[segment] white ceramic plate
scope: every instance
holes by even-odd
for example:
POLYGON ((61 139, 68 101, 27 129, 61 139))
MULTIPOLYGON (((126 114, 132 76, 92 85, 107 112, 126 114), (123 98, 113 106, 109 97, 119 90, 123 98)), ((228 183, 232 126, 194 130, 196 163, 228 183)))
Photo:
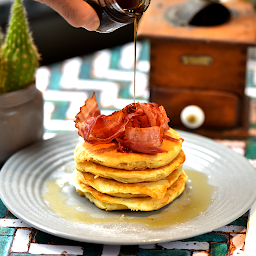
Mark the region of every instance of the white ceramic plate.
POLYGON ((78 195, 70 187, 66 196, 71 196, 73 200, 78 200, 81 204, 82 211, 89 211, 95 220, 95 224, 88 224, 71 221, 64 218, 53 212, 43 197, 46 191, 45 185, 48 180, 61 174, 65 169, 74 169, 73 152, 78 140, 77 132, 60 135, 52 139, 41 142, 25 149, 12 156, 3 167, 0 173, 0 195, 3 202, 12 213, 32 226, 45 232, 65 238, 80 241, 107 244, 136 244, 165 242, 183 239, 209 232, 231 222, 246 212, 255 200, 256 196, 256 172, 246 159, 224 146, 210 139, 190 133, 180 131, 181 136, 185 139, 183 146, 186 156, 185 169, 192 169, 204 173, 208 176, 209 182, 215 189, 213 200, 207 209, 196 217, 185 222, 170 226, 153 227, 141 224, 139 220, 156 216, 161 217, 161 210, 150 213, 134 212, 125 213, 135 223, 127 222, 125 217, 122 221, 99 223, 96 222, 103 218, 121 219, 123 212, 106 212, 97 208, 85 198, 77 199, 78 195))

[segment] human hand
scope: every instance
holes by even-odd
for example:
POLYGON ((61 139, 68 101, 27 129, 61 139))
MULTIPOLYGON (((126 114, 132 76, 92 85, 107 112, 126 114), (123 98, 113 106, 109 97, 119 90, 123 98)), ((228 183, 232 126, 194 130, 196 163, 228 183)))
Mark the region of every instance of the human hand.
POLYGON ((99 27, 100 23, 99 17, 98 16, 96 12, 88 3, 83 0, 34 0, 43 3, 47 5, 60 14, 68 23, 74 27, 82 27, 86 29, 91 31, 95 30, 99 27))

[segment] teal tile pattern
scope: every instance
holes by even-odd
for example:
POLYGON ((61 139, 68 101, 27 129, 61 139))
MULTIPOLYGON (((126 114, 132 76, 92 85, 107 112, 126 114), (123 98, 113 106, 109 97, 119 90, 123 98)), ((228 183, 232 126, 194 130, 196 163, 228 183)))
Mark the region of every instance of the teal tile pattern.
POLYGON ((87 244, 85 245, 84 246, 84 252, 83 256, 101 256, 102 254, 103 249, 103 245, 97 244, 87 244))
POLYGON ((56 64, 51 65, 51 74, 49 83, 48 88, 48 90, 60 90, 61 73, 61 65, 58 63, 56 64))
POLYGON ((8 210, 6 214, 7 218, 10 219, 14 219, 18 218, 14 215, 8 210))
POLYGON ((93 57, 92 55, 88 55, 83 58, 83 60, 79 76, 81 80, 82 79, 89 79, 87 78, 91 76, 91 67, 92 57, 93 57))
POLYGON ((7 209, 5 205, 3 203, 1 199, 0 200, 0 218, 3 218, 5 216, 7 209))
POLYGON ((13 239, 13 236, 0 236, 0 255, 3 256, 7 256, 9 253, 13 239))
POLYGON ((249 138, 247 142, 246 153, 246 155, 245 156, 250 159, 256 159, 256 138, 249 138))
POLYGON ((239 218, 238 219, 233 221, 234 222, 229 223, 232 225, 237 225, 246 226, 247 224, 247 218, 243 217, 239 218))
POLYGON ((197 236, 193 238, 190 238, 183 241, 199 241, 203 242, 201 241, 214 242, 223 242, 227 243, 229 240, 229 235, 217 232, 213 232, 209 233, 197 236))
MULTIPOLYGON (((109 70, 105 73, 100 69, 98 70, 103 77, 97 77, 92 71, 92 65, 96 55, 99 56, 99 52, 78 58, 81 64, 77 79, 83 81, 87 81, 82 86, 70 84, 70 89, 62 86, 63 68, 69 60, 49 66, 50 73, 50 77, 48 85, 45 89, 48 93, 59 91, 64 95, 68 95, 64 99, 60 96, 45 98, 45 102, 49 104, 51 110, 46 111, 46 116, 50 117, 49 122, 54 121, 60 122, 60 126, 53 129, 52 126, 46 126, 46 133, 58 133, 67 131, 70 129, 65 127, 65 123, 69 121, 73 122, 68 118, 66 112, 79 108, 77 94, 72 99, 72 93, 84 93, 90 98, 95 91, 97 99, 100 99, 104 90, 106 91, 105 82, 112 82, 113 86, 109 95, 112 97, 115 93, 117 88, 117 94, 114 96, 116 101, 128 100, 132 100, 131 87, 132 79, 123 77, 133 72, 133 67, 122 67, 119 62, 124 45, 107 50, 110 55, 109 70), (99 82, 97 89, 93 84, 89 84, 93 81, 99 82), (113 77, 109 76, 111 72, 115 72, 113 77), (122 75, 117 75, 120 71, 122 75)), ((29 246, 33 245, 52 246, 56 248, 63 246, 67 246, 71 248, 82 248, 82 256, 97 256, 106 255, 105 250, 107 247, 108 255, 117 255, 116 251, 119 251, 118 255, 123 256, 192 256, 201 253, 205 256, 232 256, 234 246, 232 238, 237 235, 244 235, 247 223, 247 213, 228 225, 232 225, 242 227, 243 231, 233 234, 229 232, 219 231, 215 231, 180 241, 177 241, 175 249, 165 249, 170 247, 157 244, 151 245, 146 250, 143 246, 135 245, 131 246, 123 245, 114 246, 113 253, 111 253, 111 249, 102 244, 93 244, 74 241, 62 238, 42 232, 33 228, 29 229, 30 234, 28 242, 20 240, 20 243, 28 243, 29 246), (199 249, 197 250, 188 247, 188 244, 199 244, 199 249), (208 250, 200 248, 200 243, 207 244, 208 250)), ((21 239, 17 236, 19 227, 12 225, 16 218, 4 205, 0 200, 0 256, 27 256, 46 255, 50 256, 63 255, 66 253, 55 254, 54 250, 45 254, 38 249, 38 254, 33 254, 29 253, 29 247, 27 252, 10 251, 14 239, 21 239), (1 225, 6 219, 10 223, 8 226, 1 225)), ((256 138, 251 135, 246 144, 245 155, 250 161, 254 161, 256 166, 256 138)), ((140 53, 138 57, 138 63, 145 63, 149 62, 150 45, 148 41, 142 41, 140 53)), ((256 89, 255 81, 256 69, 247 70, 247 86, 251 89, 256 89)), ((99 102, 99 106, 101 110, 113 111, 118 109, 120 105, 108 104, 99 102)), ((141 94, 136 99, 148 101, 147 87, 144 92, 141 94)), ((142 68, 139 73, 146 76, 148 75, 148 70, 142 68)), ((256 135, 256 122, 250 125, 256 135)), ((251 100, 256 102, 255 96, 253 96, 251 100)), ((74 256, 73 254, 68 254, 74 256)))
POLYGON ((145 42, 142 48, 140 56, 140 59, 144 61, 148 61, 150 58, 150 42, 146 41, 148 42, 145 42))
POLYGON ((112 51, 110 65, 110 69, 118 69, 119 59, 120 61, 120 56, 121 46, 119 46, 115 48, 112 51))
POLYGON ((0 227, 0 236, 13 236, 15 232, 15 228, 4 227, 0 227))
POLYGON ((69 104, 69 102, 55 102, 55 110, 52 116, 52 119, 59 120, 65 120, 66 116, 66 112, 68 108, 69 104))
POLYGON ((254 84, 254 71, 249 69, 247 69, 246 76, 247 83, 247 87, 252 87, 252 89, 255 85, 254 84))
POLYGON ((228 252, 228 245, 225 243, 212 243, 210 253, 211 256, 226 256, 228 252))

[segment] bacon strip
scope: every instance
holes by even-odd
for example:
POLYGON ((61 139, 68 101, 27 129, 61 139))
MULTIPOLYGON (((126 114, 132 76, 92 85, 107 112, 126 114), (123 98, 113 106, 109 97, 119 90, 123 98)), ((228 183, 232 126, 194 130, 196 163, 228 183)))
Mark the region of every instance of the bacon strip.
POLYGON ((162 137, 160 133, 160 127, 156 126, 152 126, 154 127, 143 128, 139 128, 135 127, 136 128, 127 127, 125 131, 125 139, 128 141, 139 143, 142 143, 143 145, 154 146, 160 146, 162 143, 162 137))
POLYGON ((100 110, 99 110, 95 94, 94 92, 92 98, 88 98, 85 102, 85 105, 80 108, 80 112, 76 115, 75 123, 77 124, 77 123, 85 121, 89 118, 91 117, 95 117, 99 115, 100 115, 100 110))
POLYGON ((121 136, 124 131, 125 133, 125 129, 127 124, 136 114, 137 113, 126 115, 123 113, 118 111, 109 116, 101 115, 97 117, 93 117, 88 119, 84 124, 81 130, 83 132, 83 136, 84 140, 90 143, 109 143, 113 140, 121 136))
POLYGON ((184 140, 182 139, 177 139, 169 136, 165 134, 163 135, 163 139, 170 140, 168 141, 178 142, 180 140, 184 140))
POLYGON ((129 149, 133 150, 132 151, 141 153, 152 154, 162 153, 166 152, 165 150, 159 147, 155 146, 149 146, 136 142, 122 140, 118 140, 121 146, 121 152, 130 152, 126 150, 129 149))
POLYGON ((118 141, 120 152, 138 152, 150 154, 156 154, 166 152, 160 147, 164 138, 175 142, 180 141, 164 134, 169 128, 168 124, 169 120, 163 107, 153 103, 134 103, 127 106, 123 109, 108 116, 101 114, 97 103, 95 94, 93 94, 92 98, 86 100, 85 105, 80 108, 80 112, 76 115, 75 126, 79 130, 78 133, 86 142, 98 144, 101 143, 109 143, 114 140, 118 141))

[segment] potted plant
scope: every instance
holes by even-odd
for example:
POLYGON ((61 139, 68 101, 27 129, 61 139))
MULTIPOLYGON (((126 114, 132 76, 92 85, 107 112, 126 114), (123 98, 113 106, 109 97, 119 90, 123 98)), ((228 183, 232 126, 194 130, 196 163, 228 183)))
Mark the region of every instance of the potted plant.
POLYGON ((20 149, 27 146, 32 143, 41 139, 44 131, 43 122, 43 100, 41 92, 35 86, 35 71, 39 64, 39 55, 37 49, 34 44, 29 28, 25 10, 22 0, 14 0, 11 10, 9 24, 5 38, 2 45, 0 45, 0 164, 4 162, 7 158, 20 149))

